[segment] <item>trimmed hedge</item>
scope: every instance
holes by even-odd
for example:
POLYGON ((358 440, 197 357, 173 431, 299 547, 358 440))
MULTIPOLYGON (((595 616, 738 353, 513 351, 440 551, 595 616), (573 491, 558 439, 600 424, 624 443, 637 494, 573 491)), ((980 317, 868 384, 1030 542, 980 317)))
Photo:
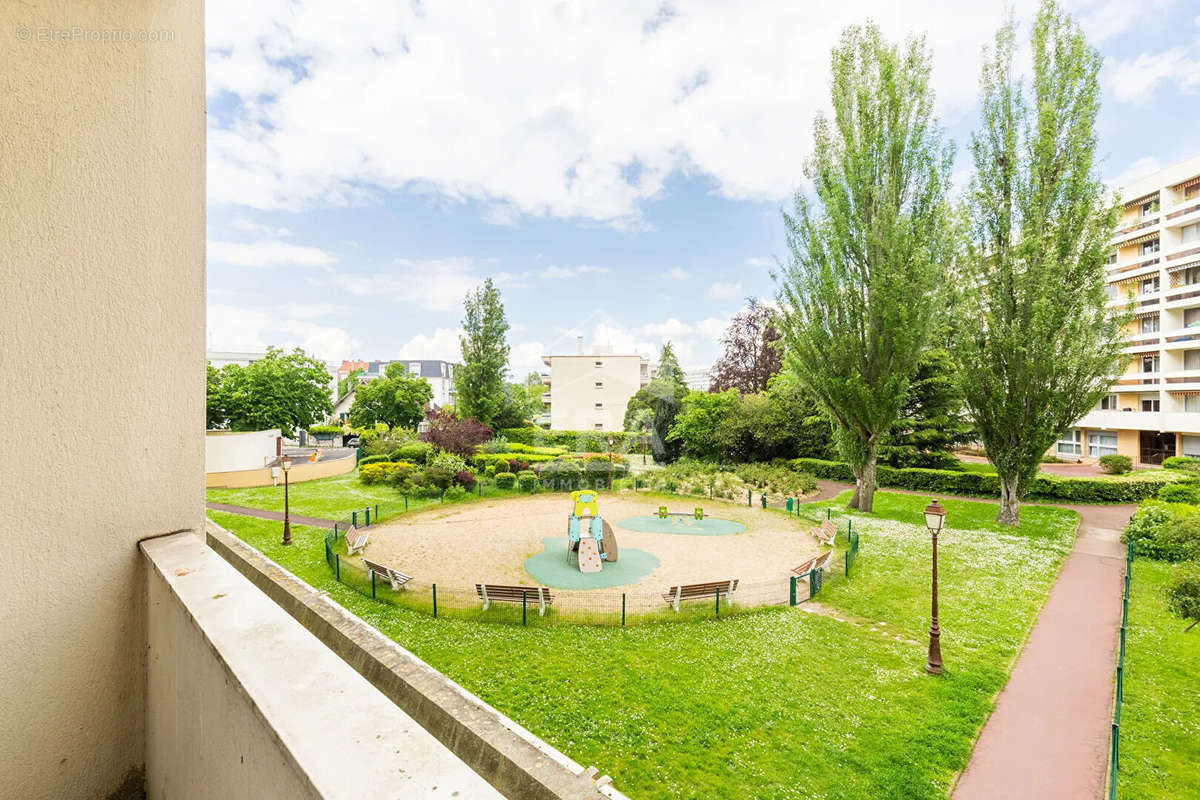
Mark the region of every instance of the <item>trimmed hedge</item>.
POLYGON ((393 460, 389 455, 375 455, 373 456, 367 456, 360 459, 358 463, 360 468, 363 466, 383 462, 388 462, 393 460))
POLYGON ((1173 456, 1164 459, 1161 466, 1167 469, 1185 470, 1195 472, 1200 471, 1200 458, 1196 458, 1187 456, 1173 456))
POLYGON ((1117 454, 1108 454, 1102 456, 1098 459, 1098 463, 1102 471, 1108 474, 1124 474, 1132 471, 1133 467, 1133 461, 1129 456, 1117 454))
POLYGON ((427 443, 419 442, 415 442, 402 445, 393 450, 390 455, 390 459, 394 461, 406 461, 418 464, 426 464, 433 450, 433 446, 427 443))
MULTIPOLYGON (((1111 503, 1134 502, 1155 496, 1162 486, 1182 481, 1195 481, 1195 476, 1179 471, 1160 470, 1121 476, 1071 477, 1039 474, 1030 483, 1025 498, 1031 500, 1050 500, 1089 503, 1111 503)), ((999 477, 993 474, 912 468, 899 469, 880 465, 876 468, 879 487, 906 489, 925 492, 999 498, 1000 494, 999 477)), ((852 483, 854 476, 849 466, 843 463, 807 458, 798 458, 789 462, 793 468, 821 479, 852 483)))
POLYGON ((533 492, 537 487, 538 479, 536 473, 531 470, 523 470, 516 475, 519 486, 522 491, 533 492))
POLYGON ((614 452, 640 452, 642 434, 633 432, 615 431, 594 431, 548 430, 535 427, 509 428, 497 430, 495 435, 506 439, 510 444, 520 444, 543 447, 562 447, 573 451, 596 452, 607 452, 608 446, 607 440, 611 435, 615 440, 613 447, 614 452))
POLYGON ((504 489, 511 489, 515 486, 517 479, 516 475, 510 472, 501 472, 496 474, 495 480, 497 488, 504 489))

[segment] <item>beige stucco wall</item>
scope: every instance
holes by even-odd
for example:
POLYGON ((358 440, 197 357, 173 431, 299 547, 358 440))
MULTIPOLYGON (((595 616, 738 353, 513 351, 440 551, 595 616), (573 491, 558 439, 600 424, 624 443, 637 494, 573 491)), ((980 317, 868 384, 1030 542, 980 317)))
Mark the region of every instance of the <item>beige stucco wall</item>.
MULTIPOLYGON (((300 460, 294 462, 289 472, 288 481, 292 484, 352 472, 356 466, 356 457, 352 454, 347 457, 315 462, 300 460)), ((277 481, 272 477, 271 468, 261 469, 206 473, 206 488, 242 488, 273 485, 277 481)), ((283 478, 281 474, 277 482, 282 486, 283 478)))
POLYGON ((595 430, 598 423, 605 431, 620 431, 624 429, 624 415, 628 401, 640 388, 643 359, 636 355, 596 355, 551 356, 550 360, 551 384, 551 430, 595 430), (595 407, 597 402, 604 407, 598 411, 595 407), (596 382, 602 383, 602 388, 596 389, 596 382), (601 362, 602 366, 597 367, 595 362, 601 362))
POLYGON ((203 12, 201 0, 43 1, 0 3, 0 298, 1 407, 10 424, 0 456, 0 511, 7 536, 0 552, 0 710, 0 765, 4 765, 1 796, 27 799, 106 798, 144 766, 145 586, 136 542, 144 537, 203 525, 205 138, 203 12), (45 40, 51 29, 87 37, 129 31, 134 41, 45 40), (141 31, 168 31, 170 41, 138 41, 141 31))

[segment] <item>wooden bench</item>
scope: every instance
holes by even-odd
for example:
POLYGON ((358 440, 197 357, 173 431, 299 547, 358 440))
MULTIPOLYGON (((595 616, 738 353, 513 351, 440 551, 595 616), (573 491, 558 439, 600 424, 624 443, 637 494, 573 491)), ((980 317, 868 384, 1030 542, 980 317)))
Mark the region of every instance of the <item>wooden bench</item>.
POLYGON ((398 590, 403 588, 405 584, 412 580, 412 576, 407 575, 391 568, 371 561, 364 558, 363 563, 368 572, 368 577, 373 574, 378 576, 389 582, 393 590, 398 590))
POLYGON ((533 586, 482 584, 476 584, 477 593, 483 602, 483 610, 487 610, 492 602, 506 602, 521 603, 527 601, 536 601, 539 606, 539 616, 544 616, 546 610, 553 602, 553 596, 547 587, 533 586))
POLYGON ((351 555, 364 550, 369 540, 369 530, 360 531, 353 525, 345 532, 345 541, 348 554, 351 555))
POLYGON ((808 579, 811 572, 820 569, 825 569, 832 560, 833 552, 834 551, 830 550, 808 560, 792 570, 793 573, 803 578, 808 579))
POLYGON ((662 596, 665 602, 673 606, 675 611, 679 612, 679 605, 682 600, 703 599, 713 598, 718 591, 726 594, 729 604, 733 605, 733 595, 737 588, 738 579, 733 580, 671 586, 662 596))
POLYGON ((830 547, 834 546, 837 532, 836 524, 830 519, 824 519, 821 524, 810 529, 810 533, 821 543, 830 547))

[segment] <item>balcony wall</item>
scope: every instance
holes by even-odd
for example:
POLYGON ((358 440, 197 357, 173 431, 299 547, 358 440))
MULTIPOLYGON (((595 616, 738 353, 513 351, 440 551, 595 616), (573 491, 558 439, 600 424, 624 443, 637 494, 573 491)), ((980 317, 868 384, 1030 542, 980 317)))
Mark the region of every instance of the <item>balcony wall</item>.
POLYGON ((497 791, 193 534, 181 533, 142 542, 148 587, 146 777, 148 797, 176 800, 253 797, 322 798, 502 798, 497 791))

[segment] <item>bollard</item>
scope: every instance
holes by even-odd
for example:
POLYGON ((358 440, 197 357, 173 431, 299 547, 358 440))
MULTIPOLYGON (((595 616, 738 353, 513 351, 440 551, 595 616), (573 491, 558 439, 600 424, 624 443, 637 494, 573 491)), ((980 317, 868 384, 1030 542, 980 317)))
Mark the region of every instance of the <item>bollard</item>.
POLYGON ((623 628, 626 623, 626 593, 622 592, 622 597, 621 624, 623 628))
POLYGON ((374 508, 375 510, 376 523, 378 524, 379 520, 378 504, 375 504, 374 508))
POLYGON ((336 579, 340 582, 340 557, 336 552, 334 556, 335 560, 335 575, 336 579))
POLYGON ((353 511, 352 514, 352 518, 351 522, 353 527, 357 527, 357 511, 353 511))
POLYGON ((371 511, 370 507, 364 508, 365 518, 365 527, 369 527, 371 523, 370 524, 371 516, 371 511))
POLYGON ((790 577, 789 585, 789 606, 797 606, 797 593, 796 593, 798 577, 794 575, 790 577))
POLYGON ((433 616, 436 620, 438 613, 437 598, 436 583, 432 583, 432 588, 433 612, 433 616))
POLYGON ((369 570, 371 578, 372 599, 376 599, 376 575, 373 570, 369 570))
POLYGON ((719 588, 715 590, 716 617, 719 619, 720 609, 720 590, 719 588))
POLYGON ((407 513, 408 509, 408 498, 407 494, 404 495, 405 510, 407 513))
POLYGON ((761 507, 766 510, 768 501, 767 495, 764 491, 760 495, 761 507))
POLYGON ((752 490, 748 489, 747 492, 747 503, 748 507, 752 506, 752 490))
POLYGON ((826 512, 827 510, 827 519, 831 519, 831 513, 832 509, 831 507, 827 507, 826 512))
POLYGON ((527 593, 524 589, 522 592, 522 624, 525 625, 527 624, 527 593))
POLYGON ((794 502, 793 498, 789 497, 786 500, 786 509, 789 515, 791 514, 793 510, 794 502))

